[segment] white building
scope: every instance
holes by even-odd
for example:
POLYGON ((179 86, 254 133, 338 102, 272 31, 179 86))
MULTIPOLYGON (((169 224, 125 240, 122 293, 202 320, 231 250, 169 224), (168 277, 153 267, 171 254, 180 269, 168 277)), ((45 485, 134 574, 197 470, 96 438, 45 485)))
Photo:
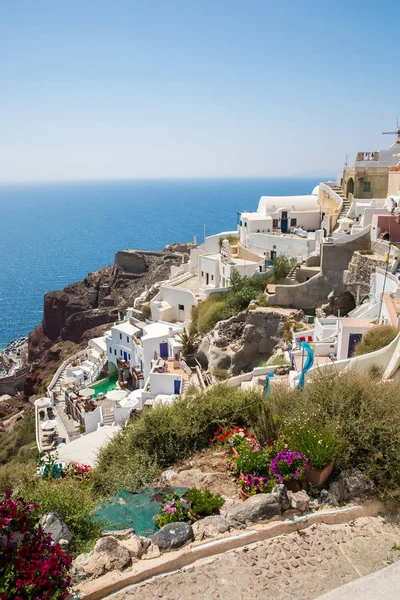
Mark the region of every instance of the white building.
POLYGON ((261 196, 256 213, 245 211, 241 213, 238 228, 241 243, 247 248, 251 249, 257 253, 272 259, 276 256, 283 254, 298 258, 299 262, 305 259, 319 247, 320 235, 315 233, 321 228, 321 214, 318 202, 318 185, 310 195, 294 196, 261 196))

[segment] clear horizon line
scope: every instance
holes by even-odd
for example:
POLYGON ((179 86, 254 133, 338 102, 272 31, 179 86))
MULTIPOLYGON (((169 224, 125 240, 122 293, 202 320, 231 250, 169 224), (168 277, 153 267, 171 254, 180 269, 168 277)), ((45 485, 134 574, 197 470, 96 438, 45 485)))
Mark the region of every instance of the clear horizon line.
POLYGON ((127 177, 93 178, 70 178, 48 179, 7 180, 0 179, 0 185, 21 185, 30 184, 63 183, 80 183, 109 182, 147 181, 174 181, 197 180, 234 180, 277 179, 302 179, 320 178, 326 180, 327 175, 321 172, 317 173, 309 173, 286 175, 261 175, 253 176, 249 175, 233 176, 173 176, 151 177, 127 177))

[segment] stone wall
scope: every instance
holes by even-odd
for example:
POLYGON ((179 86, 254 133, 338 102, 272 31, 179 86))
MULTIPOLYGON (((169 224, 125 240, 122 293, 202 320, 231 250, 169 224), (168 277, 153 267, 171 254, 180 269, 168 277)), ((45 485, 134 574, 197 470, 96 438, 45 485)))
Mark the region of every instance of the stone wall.
POLYGON ((374 272, 376 267, 384 268, 386 263, 382 260, 378 260, 375 255, 365 255, 355 252, 348 266, 348 274, 346 282, 346 290, 351 293, 355 300, 357 306, 361 304, 364 299, 368 297, 370 289, 370 282, 371 276, 374 272))

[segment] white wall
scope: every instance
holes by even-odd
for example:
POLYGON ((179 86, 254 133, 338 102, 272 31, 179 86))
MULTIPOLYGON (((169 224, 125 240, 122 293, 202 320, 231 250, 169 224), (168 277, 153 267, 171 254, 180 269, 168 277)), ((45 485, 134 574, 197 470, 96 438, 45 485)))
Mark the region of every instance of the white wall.
POLYGON ((237 230, 232 231, 227 231, 223 232, 210 236, 206 237, 205 241, 198 248, 201 254, 209 254, 218 253, 220 249, 220 238, 224 239, 227 236, 238 236, 237 230))
POLYGON ((174 394, 174 384, 175 380, 179 380, 181 383, 181 389, 182 387, 182 375, 178 375, 169 373, 150 373, 149 377, 150 383, 150 391, 152 396, 155 396, 159 394, 163 394, 170 395, 174 394))
POLYGON ((348 358, 348 351, 349 341, 350 335, 355 334, 363 334, 371 329, 370 327, 351 325, 353 326, 345 326, 343 322, 340 322, 339 328, 337 348, 337 356, 338 360, 343 360, 348 358))
POLYGON ((192 307, 197 305, 197 300, 194 294, 189 290, 178 288, 171 286, 161 286, 159 294, 149 303, 152 311, 153 320, 161 320, 169 322, 175 321, 179 321, 183 322, 191 318, 192 307), (172 309, 168 309, 167 312, 160 310, 156 303, 160 301, 168 302, 171 305, 172 309), (183 310, 179 310, 179 305, 185 306, 183 310))
POLYGON ((260 234, 254 233, 246 236, 246 242, 242 240, 242 243, 252 250, 262 255, 267 252, 275 251, 279 255, 283 254, 295 258, 301 257, 304 261, 311 253, 315 251, 315 239, 303 238, 297 236, 293 237, 280 235, 266 234, 260 234))
MULTIPOLYGON (((219 253, 218 257, 212 258, 203 255, 199 256, 199 260, 198 273, 199 282, 203 285, 207 285, 211 287, 220 287, 220 280, 219 253), (208 276, 208 284, 207 281, 207 274, 208 276)), ((218 254, 219 252, 219 246, 218 248, 218 254)))
POLYGON ((91 433, 97 430, 99 424, 102 422, 103 418, 102 414, 102 410, 99 405, 94 411, 85 413, 84 414, 85 430, 85 434, 91 433))

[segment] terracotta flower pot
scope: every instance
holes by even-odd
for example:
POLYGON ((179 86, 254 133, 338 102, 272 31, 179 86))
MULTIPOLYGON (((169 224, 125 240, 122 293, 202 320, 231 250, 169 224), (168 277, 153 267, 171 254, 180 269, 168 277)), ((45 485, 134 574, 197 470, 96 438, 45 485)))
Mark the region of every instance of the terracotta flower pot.
POLYGON ((333 460, 321 470, 311 468, 305 469, 305 478, 307 482, 314 486, 318 487, 324 484, 331 474, 335 463, 335 459, 331 459, 333 460))
POLYGON ((293 480, 285 481, 284 480, 284 484, 287 488, 289 490, 295 493, 301 490, 302 488, 302 486, 301 481, 292 479, 293 480))

